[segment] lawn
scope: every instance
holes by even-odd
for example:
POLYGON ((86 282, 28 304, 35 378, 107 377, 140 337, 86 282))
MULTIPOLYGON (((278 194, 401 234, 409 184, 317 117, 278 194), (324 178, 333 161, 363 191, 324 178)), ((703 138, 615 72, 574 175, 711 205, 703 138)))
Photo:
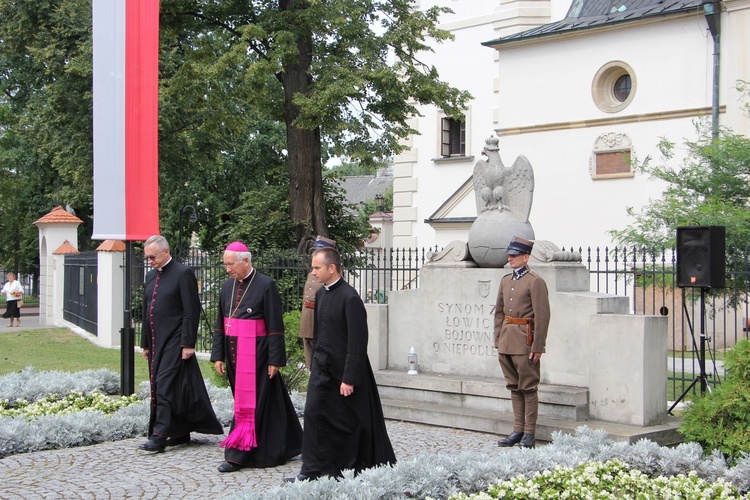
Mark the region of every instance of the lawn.
MULTIPOLYGON (((21 328, 16 331, 0 333, 0 375, 19 371, 30 365, 39 370, 56 370, 74 372, 90 369, 106 368, 119 373, 121 372, 120 350, 99 347, 88 340, 65 328, 56 328, 29 330, 25 331, 21 328)), ((140 352, 135 352, 135 384, 137 388, 141 382, 148 381, 148 373, 147 364, 140 352)), ((206 360, 198 360, 204 378, 209 378, 212 371, 210 362, 206 360)))

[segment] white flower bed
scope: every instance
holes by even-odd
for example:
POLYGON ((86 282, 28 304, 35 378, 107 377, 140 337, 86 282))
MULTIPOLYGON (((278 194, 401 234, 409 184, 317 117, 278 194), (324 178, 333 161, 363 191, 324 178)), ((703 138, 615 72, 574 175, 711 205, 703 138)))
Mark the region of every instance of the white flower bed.
POLYGON ((248 500, 262 499, 293 500, 320 498, 359 500, 380 499, 473 499, 515 498, 530 499, 542 498, 599 499, 611 498, 609 487, 630 482, 631 491, 622 491, 615 498, 627 499, 686 498, 745 498, 750 488, 750 454, 730 468, 719 453, 705 457, 700 446, 694 443, 686 443, 673 448, 663 447, 644 439, 632 445, 608 440, 605 432, 581 426, 574 435, 554 434, 552 444, 534 449, 498 449, 497 454, 466 453, 455 455, 422 455, 412 460, 400 461, 392 467, 380 467, 367 470, 356 476, 348 470, 343 479, 323 478, 316 481, 296 483, 263 491, 246 490, 230 498, 248 500), (592 484, 602 480, 592 477, 598 472, 612 485, 604 483, 598 491, 592 484), (626 471, 621 483, 615 483, 615 476, 621 466, 626 471), (554 480, 565 481, 563 489, 552 490, 554 480), (545 495, 535 495, 547 481, 550 489, 545 495))
MULTIPOLYGON (((9 415, 0 417, 0 458, 14 454, 60 448, 82 446, 146 435, 149 419, 148 384, 144 383, 138 392, 139 401, 111 412, 113 402, 103 403, 95 394, 114 395, 119 393, 119 374, 109 370, 90 370, 74 373, 54 371, 37 371, 31 367, 19 372, 0 377, 0 400, 5 406, 29 403, 34 404, 31 414, 9 415), (88 396, 93 406, 86 411, 69 412, 60 410, 60 405, 55 402, 71 398, 70 393, 88 396)), ((225 427, 231 422, 233 411, 233 402, 230 389, 221 389, 206 381, 207 389, 218 418, 225 427)))
MULTIPOLYGON (((509 498, 745 498, 750 488, 750 455, 746 455, 730 467, 719 452, 704 457, 702 448, 696 443, 685 443, 673 448, 661 447, 650 441, 642 440, 633 445, 608 440, 604 431, 591 430, 583 425, 574 435, 554 434, 552 444, 531 450, 516 448, 499 450, 497 454, 423 455, 411 460, 400 461, 395 466, 370 469, 356 476, 348 470, 343 479, 323 478, 317 481, 297 483, 264 491, 248 490, 232 497, 240 499, 286 499, 335 498, 364 499, 451 498, 455 500, 509 498)), ((146 435, 149 416, 148 383, 143 383, 138 392, 139 401, 107 414, 112 406, 94 397, 88 400, 103 407, 70 413, 20 415, 0 417, 0 458, 17 453, 80 446, 146 435)), ((88 395, 99 393, 113 395, 119 393, 119 375, 107 370, 90 370, 76 373, 58 372, 41 372, 28 368, 21 372, 0 377, 0 399, 12 404, 22 399, 31 403, 39 402, 37 408, 52 408, 54 404, 44 398, 62 399, 73 392, 88 395)), ((226 427, 232 421, 233 401, 229 388, 218 388, 207 380, 206 386, 218 418, 226 427)), ((294 392, 291 398, 300 416, 304 405, 304 396, 294 392)))

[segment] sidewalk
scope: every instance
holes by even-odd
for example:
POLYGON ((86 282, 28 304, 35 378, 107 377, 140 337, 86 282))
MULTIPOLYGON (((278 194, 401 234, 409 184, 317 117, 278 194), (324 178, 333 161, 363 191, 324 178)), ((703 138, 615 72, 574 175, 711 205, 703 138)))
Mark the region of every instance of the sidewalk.
POLYGON ((14 326, 12 327, 8 327, 9 319, 0 318, 0 332, 11 332, 17 330, 29 330, 47 328, 54 328, 54 326, 48 325, 40 325, 39 310, 38 305, 33 307, 21 307, 21 327, 14 326))
MULTIPOLYGON (((248 489, 265 489, 283 484, 283 478, 298 474, 301 464, 299 457, 282 466, 266 469, 243 469, 234 473, 220 473, 215 469, 223 460, 223 450, 219 446, 222 436, 195 434, 190 444, 168 449, 165 453, 149 454, 136 449, 145 438, 131 439, 91 446, 14 455, 0 460, 0 499, 144 499, 183 498, 188 499, 223 498, 248 489)), ((387 428, 398 460, 408 460, 421 454, 502 453, 496 443, 499 436, 387 420, 387 428)))

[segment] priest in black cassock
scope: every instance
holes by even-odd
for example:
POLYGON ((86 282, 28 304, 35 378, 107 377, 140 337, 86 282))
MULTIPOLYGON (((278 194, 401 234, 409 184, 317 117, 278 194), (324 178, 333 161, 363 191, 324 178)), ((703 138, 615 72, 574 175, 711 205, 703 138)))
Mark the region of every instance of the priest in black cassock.
POLYGON ((147 452, 162 452, 169 446, 188 443, 192 431, 209 434, 223 434, 223 428, 214 413, 195 355, 200 309, 197 281, 191 269, 172 259, 167 240, 161 236, 152 236, 145 242, 144 249, 146 257, 153 269, 147 275, 145 280, 141 345, 144 357, 148 360, 151 392, 151 409, 149 425, 149 440, 138 447, 147 452))
POLYGON ((281 299, 275 281, 253 269, 250 252, 242 242, 232 242, 222 256, 225 268, 230 277, 222 286, 220 296, 211 357, 219 374, 226 373, 235 399, 234 416, 229 435, 221 444, 225 449, 225 461, 217 467, 220 472, 234 472, 243 467, 272 467, 283 464, 301 452, 302 429, 279 370, 286 362, 283 316, 281 299))
POLYGON ((341 259, 335 248, 328 247, 315 250, 312 257, 312 273, 325 285, 316 293, 314 327, 313 356, 304 415, 304 432, 302 448, 303 464, 299 475, 284 480, 290 482, 316 479, 321 476, 341 476, 343 470, 351 469, 357 472, 376 466, 394 464, 396 460, 387 432, 379 394, 367 354, 368 332, 366 313, 363 302, 357 293, 341 276, 341 259))

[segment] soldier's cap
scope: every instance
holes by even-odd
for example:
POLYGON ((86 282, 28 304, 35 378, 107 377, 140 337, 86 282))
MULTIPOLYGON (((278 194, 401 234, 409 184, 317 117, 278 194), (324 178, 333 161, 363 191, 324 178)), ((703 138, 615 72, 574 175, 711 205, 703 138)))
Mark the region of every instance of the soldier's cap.
POLYGON ((530 254, 533 246, 533 242, 519 237, 513 237, 506 250, 506 254, 513 255, 530 254))
POLYGON ((315 241, 312 247, 313 250, 324 248, 336 248, 336 241, 322 236, 317 236, 315 241))

